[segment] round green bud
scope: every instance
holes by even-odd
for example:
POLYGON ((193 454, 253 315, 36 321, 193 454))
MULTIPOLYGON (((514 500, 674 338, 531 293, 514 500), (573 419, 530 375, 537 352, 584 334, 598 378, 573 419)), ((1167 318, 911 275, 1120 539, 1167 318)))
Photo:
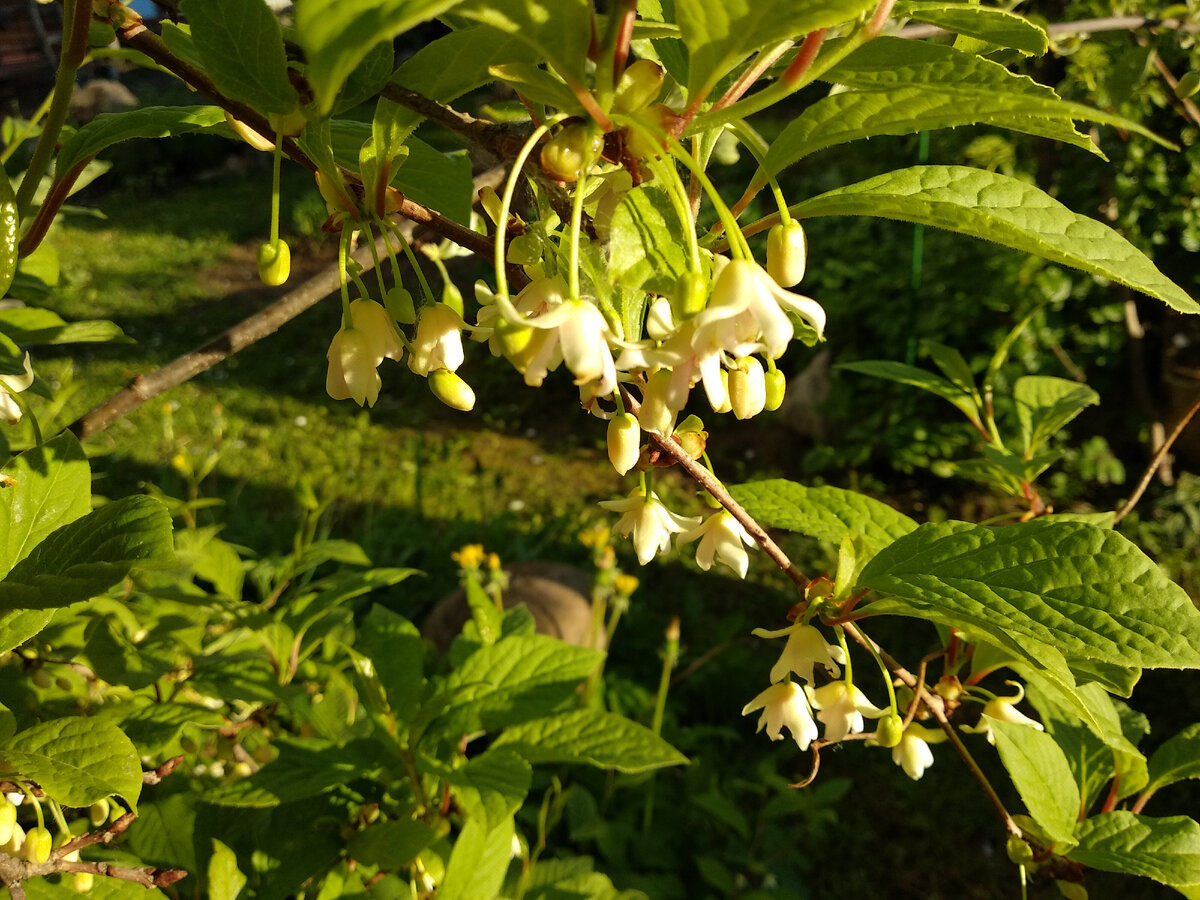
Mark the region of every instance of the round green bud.
POLYGON ((781 406, 785 396, 786 388, 786 379, 783 373, 777 369, 773 369, 764 373, 766 394, 764 408, 768 411, 776 411, 781 406))
POLYGON ((390 315, 400 324, 409 325, 414 324, 417 318, 414 300, 411 293, 402 286, 395 286, 387 291, 384 295, 383 302, 390 315))
POLYGON ((899 744, 903 736, 903 719, 897 714, 893 712, 879 720, 876 731, 876 742, 881 746, 887 748, 894 748, 899 744))
POLYGON ((767 251, 767 273, 782 287, 792 287, 802 280, 806 266, 806 237, 800 222, 793 220, 786 224, 780 223, 771 228, 768 234, 767 251))
POLYGON ((560 182, 576 182, 581 172, 586 172, 599 158, 604 146, 604 135, 583 123, 575 122, 564 127, 542 148, 541 163, 545 171, 560 182))
POLYGON ((1034 852, 1032 847, 1023 839, 1014 835, 1010 835, 1007 840, 1006 851, 1009 858, 1014 864, 1021 866, 1028 866, 1034 862, 1034 852))
POLYGON ((681 273, 676 282, 675 290, 671 298, 672 311, 677 319, 681 321, 694 316, 704 309, 708 296, 709 282, 701 273, 689 270, 681 273))
POLYGON ((272 287, 280 286, 286 282, 290 274, 290 248, 284 240, 278 239, 274 244, 268 241, 261 244, 258 250, 257 262, 259 278, 264 285, 272 287))
POLYGON ((649 59, 641 59, 634 62, 625 69, 615 89, 613 100, 613 111, 624 114, 631 114, 647 106, 658 96, 664 82, 664 72, 661 66, 649 59))
POLYGON ((37 865, 47 863, 53 847, 53 838, 49 830, 44 827, 35 827, 26 834, 23 851, 26 860, 37 865))

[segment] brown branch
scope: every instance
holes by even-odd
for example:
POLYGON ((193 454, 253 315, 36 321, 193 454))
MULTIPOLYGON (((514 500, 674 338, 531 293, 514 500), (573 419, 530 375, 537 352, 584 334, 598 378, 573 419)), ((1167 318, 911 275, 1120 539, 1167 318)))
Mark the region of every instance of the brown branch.
POLYGON ((741 75, 722 97, 715 102, 709 111, 715 111, 728 107, 741 98, 752 85, 789 49, 793 46, 794 42, 789 40, 781 42, 760 52, 753 62, 741 75))
POLYGON ((137 818, 136 814, 130 812, 123 815, 102 829, 86 832, 72 839, 55 850, 53 858, 61 858, 73 852, 89 846, 100 844, 107 845, 126 830, 137 818))
POLYGON ((442 126, 484 149, 500 160, 512 160, 520 153, 527 136, 510 127, 466 114, 395 83, 389 83, 379 92, 381 96, 442 126))
POLYGON ((1119 523, 1135 506, 1147 488, 1154 474, 1161 465, 1174 442, 1178 439, 1191 420, 1200 409, 1200 395, 1176 424, 1166 439, 1157 450, 1154 456, 1151 460, 1134 492, 1126 503, 1115 515, 1114 524, 1119 523))
POLYGON ((155 785, 160 783, 165 778, 171 775, 185 758, 182 754, 168 760, 155 769, 143 772, 142 779, 144 785, 155 785))

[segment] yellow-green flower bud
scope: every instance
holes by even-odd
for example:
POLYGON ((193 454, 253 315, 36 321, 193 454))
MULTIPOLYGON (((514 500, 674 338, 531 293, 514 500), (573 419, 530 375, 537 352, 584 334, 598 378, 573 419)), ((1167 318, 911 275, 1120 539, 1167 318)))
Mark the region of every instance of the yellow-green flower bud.
POLYGON ((638 421, 632 414, 625 412, 616 415, 610 420, 607 431, 607 444, 609 459, 618 473, 624 475, 637 464, 641 449, 641 430, 638 421))
POLYGON ((1008 838, 1006 846, 1007 855, 1013 863, 1020 866, 1029 865, 1034 862, 1034 852, 1032 848, 1026 841, 1019 837, 1013 835, 1008 838))
POLYGON ((778 285, 785 288, 794 286, 802 280, 806 266, 806 240, 803 228, 798 221, 792 220, 786 224, 780 223, 771 228, 768 235, 767 250, 767 272, 778 285))
POLYGON ((541 163, 545 171, 558 181, 567 182, 576 182, 581 172, 589 170, 599 158, 604 146, 604 133, 590 129, 586 124, 576 122, 566 126, 542 148, 541 163))
POLYGON ((94 883, 94 877, 92 873, 82 872, 78 872, 73 874, 73 887, 76 892, 84 893, 90 891, 94 883))
POLYGON ((876 743, 885 748, 893 748, 899 744, 903 736, 903 720, 899 715, 893 712, 879 720, 876 731, 876 743))
POLYGON ((765 379, 762 365, 756 357, 745 357, 736 361, 736 367, 729 372, 729 393, 730 403, 735 416, 741 420, 751 418, 764 410, 766 401, 765 379))
POLYGON ((258 250, 257 263, 259 277, 264 285, 273 287, 282 285, 286 282, 290 274, 290 249, 287 243, 282 239, 278 239, 273 243, 268 241, 261 244, 258 250))
POLYGON ((27 861, 39 865, 48 861, 53 847, 53 838, 49 830, 44 827, 36 827, 27 833, 23 847, 23 852, 27 861))
POLYGON ((400 286, 395 286, 387 291, 384 296, 383 301, 385 307, 392 318, 401 324, 408 325, 414 324, 417 319, 415 305, 412 295, 408 290, 400 286))
POLYGON ((17 808, 6 798, 0 795, 0 845, 8 844, 12 837, 16 826, 17 808))
POLYGON ((664 80, 663 68, 649 59, 640 59, 628 66, 623 73, 615 89, 613 101, 613 111, 624 114, 631 114, 645 107, 657 98, 664 80))
POLYGON ((764 376, 765 382, 765 404, 764 408, 768 411, 774 411, 779 409, 785 397, 786 387, 786 378, 780 370, 774 369, 765 372, 764 376))
POLYGON ((456 374, 446 369, 439 369, 428 374, 428 382, 431 390, 435 396, 449 407, 462 411, 470 411, 474 406, 476 398, 474 392, 466 382, 456 374))
POLYGON ((89 820, 92 826, 98 828, 105 824, 108 820, 110 809, 110 804, 107 799, 103 799, 92 804, 89 810, 89 820))
POLYGON ((529 346, 534 336, 534 329, 530 326, 517 324, 502 318, 497 321, 494 332, 503 355, 512 362, 519 359, 529 346))

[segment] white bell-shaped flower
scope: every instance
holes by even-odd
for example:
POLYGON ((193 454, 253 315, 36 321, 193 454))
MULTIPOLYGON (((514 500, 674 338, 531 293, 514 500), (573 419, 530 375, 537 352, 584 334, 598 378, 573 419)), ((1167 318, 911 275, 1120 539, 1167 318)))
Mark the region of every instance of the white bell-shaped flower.
POLYGON ((758 710, 762 710, 757 729, 760 733, 765 728, 769 738, 774 741, 783 739, 782 730, 787 727, 801 750, 807 750, 812 741, 820 735, 811 713, 808 698, 803 687, 789 680, 774 684, 758 695, 743 708, 742 715, 747 715, 758 710))
MULTIPOLYGON (((744 579, 748 569, 748 556, 745 546, 754 546, 754 541, 744 527, 726 510, 722 509, 707 518, 699 525, 680 534, 677 539, 677 546, 681 547, 687 543, 699 539, 696 558, 698 565, 705 571, 710 570, 715 560, 726 565, 744 579)), ((777 680, 772 671, 772 681, 777 680)))
POLYGON ((863 732, 864 728, 864 717, 877 718, 887 714, 888 710, 873 706, 858 687, 842 681, 835 681, 816 689, 808 688, 811 705, 818 710, 817 719, 826 725, 824 738, 832 742, 841 741, 847 734, 863 732))
POLYGON ((678 515, 668 510, 654 492, 647 494, 640 487, 633 490, 625 499, 599 502, 601 507, 623 514, 614 527, 621 536, 631 535, 640 565, 645 565, 657 555, 667 550, 670 545, 671 535, 695 527, 699 518, 678 515))

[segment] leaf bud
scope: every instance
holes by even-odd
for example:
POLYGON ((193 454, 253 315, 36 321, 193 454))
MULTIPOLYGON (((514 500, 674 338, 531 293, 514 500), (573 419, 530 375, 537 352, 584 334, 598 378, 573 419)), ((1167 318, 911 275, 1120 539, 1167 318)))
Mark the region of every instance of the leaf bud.
POLYGON ((708 296, 709 281, 699 272, 689 270, 680 274, 676 282, 675 290, 672 296, 672 308, 677 319, 682 320, 692 317, 704 309, 708 296))
POLYGON ((257 261, 258 273, 261 281, 264 285, 272 287, 280 286, 286 282, 290 274, 290 249, 287 243, 281 239, 277 239, 275 243, 263 242, 258 249, 257 261))
POLYGON ((737 360, 729 375, 729 391, 730 403, 735 416, 740 420, 751 418, 763 411, 766 402, 765 381, 763 367, 756 357, 744 357, 737 360))
POLYGON ((1034 862, 1034 852, 1031 846, 1023 839, 1014 835, 1010 835, 1007 841, 1006 848, 1007 855, 1011 862, 1019 866, 1028 866, 1034 862))
POLYGON ((401 324, 408 325, 414 324, 417 319, 414 300, 410 292, 402 286, 395 286, 384 294, 383 303, 391 317, 401 324))
POLYGON ((638 421, 632 414, 625 412, 616 415, 610 420, 607 431, 607 447, 610 461, 619 474, 624 475, 637 464, 641 448, 641 430, 638 421))
POLYGON ((555 179, 562 182, 574 182, 578 180, 580 173, 589 170, 599 158, 604 146, 603 133, 594 130, 584 123, 576 122, 567 125, 544 146, 541 153, 541 162, 543 169, 555 179))
POLYGON ((624 114, 632 114, 645 107, 657 97, 662 87, 664 79, 664 70, 656 63, 646 58, 634 62, 625 69, 615 89, 613 101, 613 111, 624 114))
POLYGON ((462 411, 470 411, 474 406, 476 398, 472 389, 461 377, 447 369, 439 369, 429 374, 428 381, 431 390, 436 397, 449 407, 462 411))
POLYGON ((775 411, 779 409, 785 397, 786 387, 786 379, 782 371, 775 369, 765 372, 765 388, 766 396, 764 409, 768 411, 775 411))
POLYGON ((767 272, 779 286, 787 288, 796 285, 802 280, 806 266, 806 237, 802 226, 799 221, 792 220, 785 224, 781 223, 774 226, 769 230, 767 246, 767 272))

